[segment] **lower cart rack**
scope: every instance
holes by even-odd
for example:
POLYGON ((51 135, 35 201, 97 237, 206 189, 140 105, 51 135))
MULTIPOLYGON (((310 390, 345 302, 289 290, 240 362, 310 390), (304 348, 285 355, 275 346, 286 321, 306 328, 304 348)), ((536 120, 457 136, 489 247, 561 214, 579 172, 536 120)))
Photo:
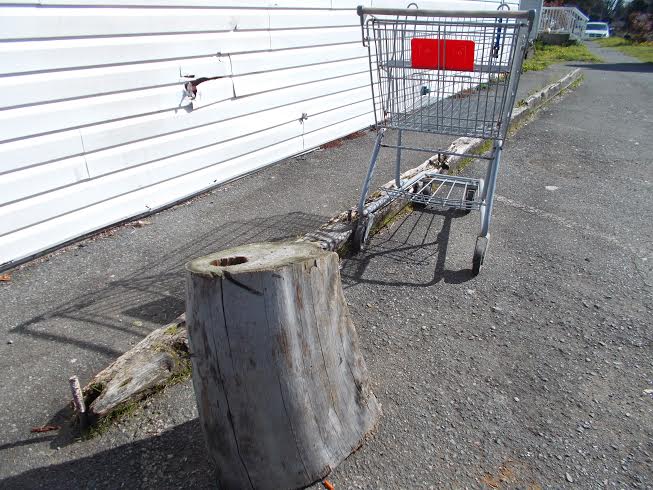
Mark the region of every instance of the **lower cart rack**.
POLYGON ((404 183, 400 188, 388 189, 381 189, 393 199, 403 199, 424 208, 431 209, 448 208, 466 211, 479 210, 482 203, 481 199, 483 180, 458 176, 450 176, 428 171, 419 174, 416 178, 404 183))

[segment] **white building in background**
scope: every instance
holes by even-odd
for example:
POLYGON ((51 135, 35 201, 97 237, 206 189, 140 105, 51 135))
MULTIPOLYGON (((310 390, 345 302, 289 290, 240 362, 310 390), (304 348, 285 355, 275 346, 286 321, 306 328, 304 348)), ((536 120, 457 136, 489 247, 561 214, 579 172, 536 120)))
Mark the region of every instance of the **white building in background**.
MULTIPOLYGON (((403 2, 387 0, 0 0, 0 266, 19 261, 104 227, 165 206, 239 176, 371 125, 373 121, 366 48, 362 48, 360 24, 354 8, 359 4, 378 7, 406 7, 403 2), (192 99, 184 86, 203 77, 209 79, 197 85, 192 99)), ((496 9, 501 1, 432 1, 418 1, 420 8, 473 9, 496 9)))

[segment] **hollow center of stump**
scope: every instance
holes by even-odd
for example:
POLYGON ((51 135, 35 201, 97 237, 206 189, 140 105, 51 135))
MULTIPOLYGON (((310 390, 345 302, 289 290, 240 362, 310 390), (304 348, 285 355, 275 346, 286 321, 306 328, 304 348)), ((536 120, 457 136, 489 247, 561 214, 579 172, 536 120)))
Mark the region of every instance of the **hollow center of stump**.
POLYGON ((237 256, 233 257, 227 257, 219 259, 214 260, 210 262, 211 265, 216 266, 222 267, 231 266, 242 264, 247 262, 249 260, 245 257, 241 256, 237 256))

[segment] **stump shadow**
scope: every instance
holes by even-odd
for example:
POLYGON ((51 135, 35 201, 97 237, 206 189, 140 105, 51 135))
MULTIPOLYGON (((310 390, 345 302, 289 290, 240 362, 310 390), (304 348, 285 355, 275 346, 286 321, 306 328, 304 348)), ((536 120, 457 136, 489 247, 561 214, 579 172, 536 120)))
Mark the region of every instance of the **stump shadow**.
MULTIPOLYGON (((166 430, 159 436, 154 436, 68 461, 29 470, 17 475, 3 479, 0 486, 4 488, 19 489, 44 488, 67 490, 73 488, 92 488, 103 489, 126 488, 188 488, 201 489, 216 488, 214 468, 208 458, 203 436, 198 418, 166 430)), ((79 448, 69 447, 73 454, 82 454, 90 449, 79 442, 79 448)))

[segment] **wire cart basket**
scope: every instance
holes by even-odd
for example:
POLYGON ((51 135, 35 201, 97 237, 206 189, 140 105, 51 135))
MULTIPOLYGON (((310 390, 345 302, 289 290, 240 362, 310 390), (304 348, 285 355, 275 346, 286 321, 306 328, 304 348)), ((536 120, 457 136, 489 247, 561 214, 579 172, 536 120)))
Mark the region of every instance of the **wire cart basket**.
POLYGON ((365 246, 371 224, 365 204, 381 147, 396 149, 395 188, 383 189, 392 200, 401 199, 411 202, 415 208, 458 209, 464 212, 480 210, 480 230, 473 255, 472 272, 477 276, 483 263, 490 237, 489 230, 497 176, 503 144, 509 125, 528 37, 534 17, 535 11, 510 11, 504 3, 495 11, 448 11, 420 10, 413 3, 406 9, 358 8, 364 45, 368 47, 370 72, 377 136, 358 206, 359 221, 354 233, 354 247, 359 250, 365 246), (485 179, 441 174, 436 170, 426 170, 409 179, 401 180, 402 151, 438 153, 438 158, 456 157, 485 160, 487 164, 485 179), (402 133, 406 131, 477 138, 492 141, 492 151, 486 156, 402 145, 402 133), (384 135, 389 128, 397 131, 396 144, 383 143, 384 135))

